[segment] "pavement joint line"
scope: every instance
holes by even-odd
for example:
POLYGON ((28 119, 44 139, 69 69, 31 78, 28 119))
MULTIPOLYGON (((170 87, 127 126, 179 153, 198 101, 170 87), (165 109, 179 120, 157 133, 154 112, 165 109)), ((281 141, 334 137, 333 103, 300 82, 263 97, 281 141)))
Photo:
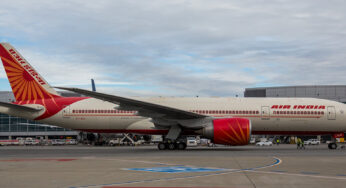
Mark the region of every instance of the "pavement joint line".
POLYGON ((270 170, 273 172, 286 172, 288 171, 282 170, 270 170))
MULTIPOLYGON (((169 181, 175 180, 186 179, 202 177, 213 176, 220 175, 229 174, 247 171, 250 172, 256 172, 256 169, 260 169, 267 168, 279 165, 283 162, 282 161, 280 158, 274 157, 273 157, 275 160, 275 162, 271 164, 266 165, 252 168, 242 169, 236 169, 232 171, 226 171, 210 173, 198 175, 193 175, 178 177, 161 178, 157 179, 139 180, 130 181, 126 182, 112 183, 108 185, 112 186, 119 185, 124 185, 149 182, 169 181)), ((100 184, 101 185, 89 185, 81 186, 69 187, 72 188, 89 188, 96 187, 98 188, 104 186, 100 184)))
POLYGON ((300 173, 305 174, 319 174, 321 173, 315 172, 306 172, 304 171, 300 173))

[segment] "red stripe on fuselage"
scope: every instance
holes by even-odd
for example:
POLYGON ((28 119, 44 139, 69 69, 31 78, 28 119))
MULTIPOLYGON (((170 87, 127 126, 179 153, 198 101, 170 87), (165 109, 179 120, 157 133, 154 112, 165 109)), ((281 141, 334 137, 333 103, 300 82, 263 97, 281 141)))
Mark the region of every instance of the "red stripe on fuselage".
POLYGON ((163 135, 167 134, 169 130, 162 130, 156 129, 158 130, 152 129, 138 129, 134 130, 120 129, 76 129, 83 132, 104 133, 133 133, 142 134, 163 135))

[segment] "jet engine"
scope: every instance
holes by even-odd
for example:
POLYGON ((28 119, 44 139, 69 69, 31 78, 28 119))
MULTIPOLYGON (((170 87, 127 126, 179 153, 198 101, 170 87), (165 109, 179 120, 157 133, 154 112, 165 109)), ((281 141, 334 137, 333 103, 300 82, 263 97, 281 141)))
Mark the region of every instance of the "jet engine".
POLYGON ((251 121, 247 119, 239 118, 227 118, 223 119, 216 119, 212 120, 212 125, 206 127, 199 131, 197 131, 207 138, 212 140, 216 144, 230 145, 234 146, 241 145, 247 145, 249 142, 251 134, 251 121))

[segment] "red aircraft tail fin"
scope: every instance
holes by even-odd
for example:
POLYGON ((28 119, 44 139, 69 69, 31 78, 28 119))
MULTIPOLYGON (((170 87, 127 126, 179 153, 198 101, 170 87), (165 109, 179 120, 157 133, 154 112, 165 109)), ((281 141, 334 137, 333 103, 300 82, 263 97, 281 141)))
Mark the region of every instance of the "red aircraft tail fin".
POLYGON ((17 101, 27 101, 60 97, 58 94, 30 64, 21 56, 17 50, 7 43, 0 43, 0 57, 2 61, 9 81, 12 88, 13 93, 17 101))

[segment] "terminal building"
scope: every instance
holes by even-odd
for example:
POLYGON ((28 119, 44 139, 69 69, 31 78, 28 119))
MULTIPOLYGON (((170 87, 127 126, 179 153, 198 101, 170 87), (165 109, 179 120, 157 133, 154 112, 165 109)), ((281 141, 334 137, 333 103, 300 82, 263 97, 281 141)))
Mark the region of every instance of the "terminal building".
MULTIPOLYGON (((15 139, 18 137, 24 137, 22 138, 28 137, 50 139, 72 138, 77 139, 79 135, 79 132, 50 125, 42 124, 38 122, 29 120, 0 113, 0 140, 15 139)), ((0 102, 12 102, 15 100, 12 92, 4 91, 0 91, 0 102)), ((59 93, 63 96, 77 96, 73 93, 67 93, 59 93)))
POLYGON ((297 86, 275 87, 270 87, 250 88, 246 88, 244 93, 244 97, 281 97, 312 98, 316 98, 325 99, 346 103, 346 85, 337 85, 333 86, 327 85, 321 85, 319 86, 297 86))

